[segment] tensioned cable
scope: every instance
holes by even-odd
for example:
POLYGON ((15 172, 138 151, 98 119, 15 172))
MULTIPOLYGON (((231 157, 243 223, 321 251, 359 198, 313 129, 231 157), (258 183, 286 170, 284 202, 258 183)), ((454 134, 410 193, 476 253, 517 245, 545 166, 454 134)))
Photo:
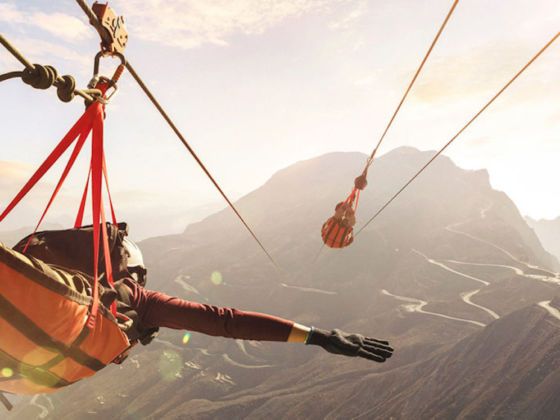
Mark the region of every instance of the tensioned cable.
MULTIPOLYGON (((406 99, 433 50, 460 0, 454 0, 452 5, 428 49, 409 84, 383 132, 370 156, 368 158, 365 166, 362 172, 363 176, 367 175, 367 172, 372 165, 374 161, 376 154, 388 132, 406 99)), ((319 251, 313 261, 316 263, 326 245, 323 243, 319 251)))
POLYGON ((240 213, 236 207, 228 197, 217 182, 193 149, 186 140, 180 130, 176 126, 160 104, 136 72, 128 60, 126 66, 130 73, 171 128, 210 180, 249 232, 272 263, 277 267, 278 267, 275 261, 240 213))
POLYGON ((0 82, 14 78, 18 78, 22 77, 23 73, 24 72, 18 71, 15 71, 6 73, 0 75, 0 82))
MULTIPOLYGON (((143 81, 127 59, 126 67, 141 88, 162 116, 197 163, 213 184, 230 207, 274 266, 279 270, 279 266, 252 229, 226 194, 187 141, 183 135, 143 81)), ((102 37, 105 32, 99 23, 96 16, 84 0, 76 0, 78 4, 88 17, 91 24, 95 27, 102 37)))
POLYGON ((395 193, 370 219, 356 232, 356 236, 361 232, 389 206, 416 178, 439 156, 488 108, 530 65, 560 36, 560 32, 559 32, 549 40, 541 50, 540 50, 514 75, 483 107, 457 132, 428 162, 395 193))
POLYGON ((452 15, 459 1, 460 0, 454 0, 454 1, 449 11, 440 27, 429 48, 411 80, 400 101, 374 149, 367 161, 364 171, 364 174, 373 163, 376 154, 384 139, 412 88, 435 46, 452 15))
MULTIPOLYGON (((43 67, 47 67, 45 66, 35 65, 28 61, 19 50, 12 45, 1 33, 0 35, 0 44, 10 52, 27 70, 36 70, 36 66, 43 67)), ((91 90, 82 90, 74 88, 70 91, 76 95, 80 96, 90 102, 94 101, 94 97, 90 96, 91 90)), ((24 73, 25 72, 17 71, 5 73, 0 75, 0 82, 19 77, 23 77, 24 73)), ((52 83, 47 85, 48 87, 53 86, 57 87, 64 86, 68 81, 62 78, 55 73, 52 83)), ((51 68, 54 72, 54 68, 51 68)))
POLYGON ((0 34, 0 43, 19 61, 24 67, 32 69, 34 68, 33 64, 28 61, 13 45, 12 46, 4 36, 0 34))

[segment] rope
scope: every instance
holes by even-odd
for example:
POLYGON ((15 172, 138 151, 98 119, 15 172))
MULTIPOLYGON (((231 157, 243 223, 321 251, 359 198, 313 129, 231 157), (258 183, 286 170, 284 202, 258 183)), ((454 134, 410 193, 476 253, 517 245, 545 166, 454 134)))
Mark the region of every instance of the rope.
POLYGON ((454 1, 445 19, 439 29, 428 50, 416 71, 406 90, 394 112, 373 151, 368 159, 363 172, 365 174, 369 168, 373 163, 376 154, 392 124, 400 110, 408 95, 412 88, 431 53, 434 48, 457 5, 460 0, 454 0, 454 1))
POLYGON ((69 75, 59 76, 57 71, 54 67, 47 65, 33 64, 28 61, 4 36, 0 34, 0 43, 25 67, 23 71, 19 72, 12 72, 0 75, 0 82, 20 76, 23 82, 37 89, 47 89, 53 86, 57 87, 57 95, 60 100, 64 102, 69 102, 77 95, 91 102, 95 100, 88 92, 77 89, 75 79, 69 75))
MULTIPOLYGON (((355 179, 355 187, 362 191, 367 185, 367 173, 374 161, 376 154, 406 99, 428 59, 438 41, 453 13, 459 1, 460 0, 454 0, 452 5, 434 38, 409 84, 383 132, 370 156, 368 158, 361 175, 355 179)), ((315 264, 325 247, 324 242, 312 263, 315 264)))
POLYGON ((112 40, 111 36, 106 30, 99 22, 95 14, 84 0, 76 0, 77 3, 87 16, 90 24, 96 29, 102 39, 102 41, 111 44, 112 40))
POLYGON ((541 50, 540 50, 513 76, 486 104, 456 133, 419 171, 396 192, 370 219, 356 232, 356 236, 361 232, 389 206, 414 180, 439 156, 486 110, 527 68, 560 36, 560 32, 559 32, 549 40, 541 50))
POLYGON ((0 394, 0 401, 5 407, 8 411, 11 411, 13 408, 13 406, 7 398, 1 391, 0 394))
MULTIPOLYGON (((277 270, 280 271, 279 266, 252 229, 229 198, 225 193, 194 150, 187 141, 183 135, 143 81, 127 59, 126 66, 127 69, 152 103, 177 136, 181 142, 191 155, 239 219, 277 270)), ((110 36, 106 31, 99 23, 97 18, 93 12, 84 0, 75 0, 87 16, 91 24, 97 30, 104 41, 110 42, 110 36)))
POLYGON ((26 68, 32 68, 34 67, 14 46, 10 44, 4 36, 0 34, 0 42, 18 61, 26 68))
POLYGON ((3 74, 0 75, 0 82, 14 78, 18 78, 22 76, 23 72, 19 71, 12 71, 14 72, 10 72, 3 74))
POLYGON ((210 180, 239 219, 275 267, 279 268, 276 262, 267 250, 232 202, 206 167, 192 147, 189 144, 181 132, 176 126, 160 104, 131 65, 128 60, 126 64, 127 69, 162 116, 194 159, 210 180))

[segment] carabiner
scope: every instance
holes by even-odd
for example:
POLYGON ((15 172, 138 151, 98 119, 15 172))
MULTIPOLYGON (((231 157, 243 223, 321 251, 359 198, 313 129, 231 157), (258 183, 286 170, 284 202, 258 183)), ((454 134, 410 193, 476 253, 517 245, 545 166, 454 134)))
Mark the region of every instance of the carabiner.
POLYGON ((94 65, 93 76, 88 85, 88 88, 95 89, 97 85, 100 81, 106 82, 110 88, 114 89, 109 95, 105 94, 104 103, 107 103, 110 98, 115 94, 118 89, 117 83, 123 72, 125 68, 126 64, 126 60, 123 54, 117 52, 110 54, 101 51, 96 54, 94 61, 94 65), (105 76, 99 75, 100 59, 104 57, 108 55, 112 57, 115 56, 119 58, 121 62, 115 71, 111 79, 105 76))

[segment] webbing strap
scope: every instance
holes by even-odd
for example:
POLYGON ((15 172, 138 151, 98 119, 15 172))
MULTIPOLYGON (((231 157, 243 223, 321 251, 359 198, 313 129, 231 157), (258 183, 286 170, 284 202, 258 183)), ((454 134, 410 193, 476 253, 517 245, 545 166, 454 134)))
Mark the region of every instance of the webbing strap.
POLYGON ((1 391, 0 394, 0 401, 5 407, 8 411, 11 411, 13 408, 13 406, 7 398, 1 391))
POLYGON ((91 121, 92 107, 90 107, 78 120, 37 170, 6 208, 0 216, 0 223, 27 194, 53 165, 68 148, 78 136, 84 126, 87 126, 88 121, 91 121))
POLYGON ((50 199, 41 216, 33 232, 29 237, 25 246, 22 253, 26 253, 29 246, 35 234, 43 221, 46 214, 50 208, 60 189, 73 165, 83 146, 87 138, 89 131, 86 126, 84 127, 77 142, 65 168, 61 176, 55 189, 52 194, 50 199))
POLYGON ((111 212, 112 220, 113 224, 115 225, 119 224, 117 222, 116 213, 115 213, 111 195, 110 190, 108 178, 108 174, 105 156, 104 152, 103 154, 103 175, 105 180, 105 184, 111 212))
MULTIPOLYGON (((102 237, 106 274, 109 285, 113 287, 113 280, 105 217, 102 201, 102 190, 104 158, 103 145, 103 109, 101 103, 96 103, 91 106, 95 107, 96 111, 94 115, 92 129, 91 181, 92 201, 93 244, 94 248, 93 262, 94 268, 93 305, 87 324, 90 328, 94 327, 98 311, 99 299, 99 292, 98 288, 99 278, 99 254, 100 222, 103 222, 102 237)), ((114 302, 111 306, 111 311, 116 315, 116 306, 114 302)))
MULTIPOLYGON (((74 227, 79 229, 83 224, 83 217, 86 203, 87 199, 87 195, 91 173, 91 165, 90 168, 80 203, 79 209, 75 220, 74 227)), ((103 156, 103 175, 105 180, 105 184, 109 201, 110 208, 111 212, 112 221, 114 225, 118 225, 110 190, 107 172, 107 167, 106 163, 105 156, 103 156)))
MULTIPOLYGON (((99 257, 100 223, 103 222, 102 239, 106 274, 109 285, 112 287, 114 283, 113 278, 104 210, 103 211, 102 189, 103 177, 108 188, 107 172, 103 148, 103 121, 104 115, 103 104, 94 101, 87 109, 10 203, 0 216, 1 222, 36 184, 79 136, 78 140, 58 183, 40 219, 34 232, 37 230, 60 189, 82 148, 89 133, 92 132, 92 151, 90 171, 76 221, 76 225, 81 225, 87 194, 89 180, 91 176, 93 231, 93 267, 94 275, 92 289, 92 307, 86 324, 89 329, 94 329, 99 307, 99 271, 98 267, 99 257)), ((113 221, 116 225, 116 218, 109 192, 108 191, 113 221)), ((112 303, 111 310, 116 315, 116 304, 112 303)), ((98 86, 103 92, 107 86, 98 86)))
POLYGON ((91 176, 91 164, 89 169, 84 190, 82 196, 79 208, 74 225, 75 228, 79 228, 82 226, 83 222, 83 217, 85 209, 85 207, 87 199, 87 193, 89 188, 89 184, 91 176))
POLYGON ((357 210, 359 198, 361 189, 354 187, 351 192, 344 202, 346 204, 348 204, 353 208, 354 212, 357 210))
POLYGON ((354 205, 354 212, 358 212, 357 211, 360 195, 361 190, 357 189, 355 202, 354 205))

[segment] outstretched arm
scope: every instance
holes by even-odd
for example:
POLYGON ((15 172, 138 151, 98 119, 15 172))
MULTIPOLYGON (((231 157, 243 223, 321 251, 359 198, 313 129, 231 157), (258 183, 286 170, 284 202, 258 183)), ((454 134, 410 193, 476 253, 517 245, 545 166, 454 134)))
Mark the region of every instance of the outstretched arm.
POLYGON ((147 328, 164 327, 194 331, 210 335, 249 340, 270 341, 296 342, 319 346, 331 353, 354 357, 360 357, 379 362, 383 362, 392 355, 393 349, 389 346, 388 342, 356 334, 348 334, 338 330, 327 331, 306 326, 281 318, 256 312, 241 311, 237 309, 220 307, 188 301, 153 291, 146 290, 139 286, 134 286, 132 302, 138 313, 141 323, 147 328))

